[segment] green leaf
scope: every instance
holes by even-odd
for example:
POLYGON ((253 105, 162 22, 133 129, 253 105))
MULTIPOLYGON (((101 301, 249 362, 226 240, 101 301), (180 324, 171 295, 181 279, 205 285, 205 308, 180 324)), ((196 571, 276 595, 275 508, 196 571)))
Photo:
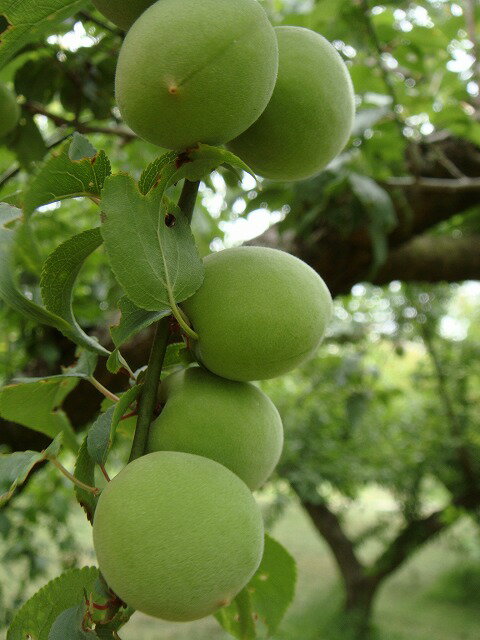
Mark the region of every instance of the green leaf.
MULTIPOLYGON (((29 600, 23 606, 18 612, 11 624, 7 633, 7 640, 25 640, 29 638, 36 640, 49 640, 49 631, 59 615, 67 609, 78 606, 84 599, 84 590, 88 593, 93 589, 99 574, 96 567, 86 567, 82 569, 73 569, 66 572, 46 585, 29 600)), ((67 640, 68 636, 63 639, 67 640)))
POLYGON ((162 311, 191 296, 200 286, 203 280, 203 265, 198 253, 188 222, 178 207, 171 202, 166 205, 168 214, 174 217, 173 224, 166 224, 161 188, 144 197, 131 177, 123 175, 115 175, 106 180, 102 195, 102 209, 103 213, 102 232, 106 248, 114 274, 130 299, 141 308, 151 311, 162 311))
MULTIPOLYGON (((12 134, 8 137, 8 147, 15 152, 20 165, 27 171, 32 171, 34 163, 39 162, 44 158, 48 150, 40 131, 32 116, 23 110, 21 120, 12 134)), ((1 38, 0 40, 0 49, 1 47, 1 38)))
POLYGON ((67 394, 77 385, 77 380, 71 378, 67 379, 61 378, 44 379, 29 381, 18 384, 11 384, 0 389, 0 417, 18 423, 44 434, 52 438, 63 432, 65 445, 74 451, 78 451, 78 443, 74 432, 65 413, 59 408, 67 394))
POLYGON ((248 172, 255 178, 254 173, 243 161, 232 153, 224 149, 199 143, 197 147, 186 152, 179 154, 168 152, 151 163, 144 171, 139 181, 138 186, 142 195, 146 195, 154 188, 158 188, 162 193, 172 184, 183 178, 193 181, 199 181, 218 167, 223 165, 248 172))
POLYGON ((89 155, 93 149, 90 144, 84 137, 77 134, 72 141, 67 142, 60 151, 54 151, 47 160, 36 176, 30 181, 24 196, 24 211, 27 218, 40 206, 70 198, 81 196, 99 198, 105 180, 111 173, 110 163, 104 151, 96 152, 93 156, 89 155))
POLYGON ((6 503, 12 496, 16 488, 25 482, 32 469, 39 463, 45 460, 48 456, 56 457, 60 451, 62 434, 59 434, 47 449, 42 452, 29 451, 15 452, 11 454, 0 454, 0 506, 6 503))
POLYGON ((175 152, 167 152, 155 160, 146 167, 143 172, 138 183, 138 187, 142 195, 146 195, 149 191, 158 185, 160 178, 167 168, 170 176, 174 175, 175 171, 177 168, 176 163, 178 156, 175 152))
POLYGON ((39 40, 44 33, 51 33, 55 26, 88 4, 86 0, 44 0, 40 2, 36 0, 2 0, 0 7, 0 12, 8 22, 6 29, 0 35, 0 67, 1 69, 14 55, 19 50, 31 42, 39 40))
POLYGON ((105 464, 110 449, 112 445, 116 429, 118 424, 130 405, 136 400, 142 388, 139 384, 131 388, 121 396, 119 402, 108 408, 106 412, 100 415, 90 429, 87 438, 88 451, 91 457, 97 464, 101 465, 105 464))
POLYGON ((76 235, 59 245, 49 256, 45 262, 42 272, 40 284, 45 307, 50 311, 64 320, 72 327, 71 332, 76 337, 75 342, 84 345, 89 345, 90 349, 104 355, 109 355, 109 351, 103 348, 95 339, 88 336, 81 328, 77 322, 73 312, 72 302, 74 285, 79 272, 84 262, 94 250, 102 244, 102 236, 99 228, 95 228, 76 235))
MULTIPOLYGON (((86 435, 78 452, 74 470, 74 477, 90 487, 95 485, 95 464, 88 452, 87 439, 86 435)), ((93 518, 98 500, 98 496, 96 496, 90 492, 86 491, 77 485, 74 486, 75 494, 78 502, 85 512, 89 521, 93 524, 93 518)))
POLYGON ((13 258, 16 240, 16 231, 6 226, 12 221, 13 210, 17 216, 17 222, 21 217, 21 211, 3 203, 0 213, 5 222, 0 221, 0 267, 0 296, 7 304, 18 312, 41 324, 45 324, 54 327, 74 342, 88 349, 104 355, 110 353, 92 338, 88 336, 76 325, 72 325, 63 318, 33 302, 21 293, 16 286, 13 273, 13 258))
POLYGON ((91 640, 92 636, 91 632, 82 631, 82 624, 85 613, 85 606, 81 604, 63 611, 57 618, 53 624, 48 635, 48 640, 91 640))
POLYGON ((82 135, 77 132, 76 131, 73 135, 68 154, 71 161, 78 161, 87 158, 93 158, 97 153, 97 151, 86 137, 82 135))
POLYGON ((147 311, 138 307, 124 295, 119 301, 118 305, 121 311, 121 317, 118 325, 113 326, 109 329, 113 340, 117 348, 126 342, 132 336, 164 317, 171 314, 171 309, 168 307, 159 311, 147 311))
POLYGON ((269 635, 275 633, 294 595, 296 579, 296 568, 294 560, 284 547, 266 533, 264 553, 261 564, 250 582, 231 604, 221 609, 215 616, 223 628, 240 640, 249 640, 256 637, 252 629, 252 621, 259 619, 266 627, 269 635))
MULTIPOLYGON (((183 164, 179 170, 180 177, 184 177, 191 181, 196 181, 201 179, 220 166, 224 165, 232 169, 238 169, 246 172, 256 178, 255 174, 242 160, 232 153, 220 147, 216 147, 203 144, 199 144, 198 147, 190 151, 187 155, 188 161, 183 164)), ((176 175, 175 180, 178 180, 176 175)))

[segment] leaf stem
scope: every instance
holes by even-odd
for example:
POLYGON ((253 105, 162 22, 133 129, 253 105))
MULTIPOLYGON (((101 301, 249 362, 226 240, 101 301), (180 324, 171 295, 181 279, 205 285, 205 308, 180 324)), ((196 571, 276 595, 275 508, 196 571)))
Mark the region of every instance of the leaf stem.
POLYGON ((71 482, 75 484, 84 490, 93 494, 94 495, 98 495, 101 491, 99 488, 90 486, 84 483, 77 478, 72 474, 59 462, 57 458, 48 456, 45 458, 48 460, 58 468, 64 476, 68 478, 71 482))
POLYGON ((115 402, 118 402, 120 398, 101 384, 101 383, 92 376, 89 376, 88 379, 95 388, 107 398, 115 402))
POLYGON ((169 336, 169 318, 167 317, 158 321, 147 368, 143 387, 139 401, 138 415, 135 433, 130 454, 129 463, 144 454, 151 422, 153 417, 154 410, 157 403, 157 395, 160 376, 169 336))

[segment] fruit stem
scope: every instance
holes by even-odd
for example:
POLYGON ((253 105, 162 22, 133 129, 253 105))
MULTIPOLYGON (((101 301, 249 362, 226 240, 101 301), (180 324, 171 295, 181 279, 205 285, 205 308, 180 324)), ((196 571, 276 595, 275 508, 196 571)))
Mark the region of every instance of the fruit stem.
MULTIPOLYGON (((170 320, 168 316, 158 321, 148 363, 143 386, 138 405, 138 416, 129 461, 130 462, 141 456, 145 453, 150 427, 157 402, 157 396, 160 377, 170 332, 170 320)), ((192 218, 199 186, 199 182, 191 182, 185 179, 178 205, 190 223, 192 218)), ((182 324, 186 325, 185 319, 180 322, 180 315, 178 307, 174 304, 177 314, 172 310, 183 329, 187 330, 182 324)), ((187 324, 188 332, 192 331, 187 324)))

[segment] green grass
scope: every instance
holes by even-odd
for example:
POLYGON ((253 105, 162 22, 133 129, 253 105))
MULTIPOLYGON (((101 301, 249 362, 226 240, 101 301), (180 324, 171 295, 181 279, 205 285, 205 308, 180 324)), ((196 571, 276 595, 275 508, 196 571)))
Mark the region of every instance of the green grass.
MULTIPOLYGON (((376 603, 375 618, 379 640, 480 640, 480 593, 473 594, 466 605, 457 596, 459 583, 447 578, 462 561, 461 553, 451 542, 455 537, 476 535, 464 522, 458 528, 428 545, 418 553, 384 585, 376 603), (478 605, 473 607, 476 598, 478 605)), ((273 532, 276 538, 286 546, 295 557, 298 565, 298 584, 296 596, 274 640, 345 640, 335 623, 335 616, 341 597, 336 567, 325 544, 315 532, 299 506, 291 506, 277 524, 273 532)), ((212 618, 187 624, 166 623, 137 615, 122 631, 122 640, 231 640, 212 618)), ((470 576, 471 584, 479 578, 470 576)))

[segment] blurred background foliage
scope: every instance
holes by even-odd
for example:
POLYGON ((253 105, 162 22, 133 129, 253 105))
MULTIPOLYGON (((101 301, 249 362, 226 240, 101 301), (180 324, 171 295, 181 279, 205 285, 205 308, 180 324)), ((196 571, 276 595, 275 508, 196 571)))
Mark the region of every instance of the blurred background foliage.
MULTIPOLYGON (((478 537, 480 494, 480 284, 480 117, 479 2, 437 0, 376 2, 359 0, 272 0, 263 4, 275 24, 294 24, 317 30, 333 42, 347 63, 354 83, 358 110, 354 132, 347 150, 320 176, 298 184, 259 181, 218 170, 203 182, 193 224, 201 254, 249 241, 291 250, 319 271, 336 297, 334 321, 317 357, 290 375, 262 384, 282 413, 286 435, 285 451, 276 477, 258 496, 276 536, 290 548, 299 563, 299 589, 277 640, 357 640, 368 637, 390 640, 475 640, 480 636, 480 547, 478 537)), ((122 124, 112 96, 115 60, 123 35, 86 2, 81 12, 21 49, 0 72, 0 80, 12 84, 20 97, 23 120, 0 146, 0 199, 16 200, 46 154, 78 129, 109 155, 114 170, 138 174, 160 151, 137 138, 122 124)), ((44 466, 0 515, 0 634, 21 602, 61 569, 93 562, 88 526, 63 479, 44 466)), ((56 332, 34 325, 0 303, 0 383, 6 383, 19 373, 37 375, 52 373, 73 360, 73 350, 56 332)), ((39 299, 39 275, 43 261, 62 240, 97 224, 97 210, 88 202, 76 199, 37 210, 16 258, 22 290, 33 299, 39 299)), ((75 308, 79 323, 107 343, 109 326, 118 320, 117 302, 122 294, 100 249, 85 263, 76 288, 75 308)), ((135 617, 124 632, 126 640, 227 638, 210 620, 180 627, 135 617)), ((82 383, 67 400, 66 408, 76 429, 84 429, 100 406, 82 383)), ((0 422, 0 450, 43 447, 44 441, 18 426, 0 422)), ((146 363, 149 331, 132 341, 129 354, 137 367, 146 363)), ((125 428, 116 455, 119 466, 131 436, 125 428)), ((103 371, 103 381, 117 391, 124 383, 103 371)))

